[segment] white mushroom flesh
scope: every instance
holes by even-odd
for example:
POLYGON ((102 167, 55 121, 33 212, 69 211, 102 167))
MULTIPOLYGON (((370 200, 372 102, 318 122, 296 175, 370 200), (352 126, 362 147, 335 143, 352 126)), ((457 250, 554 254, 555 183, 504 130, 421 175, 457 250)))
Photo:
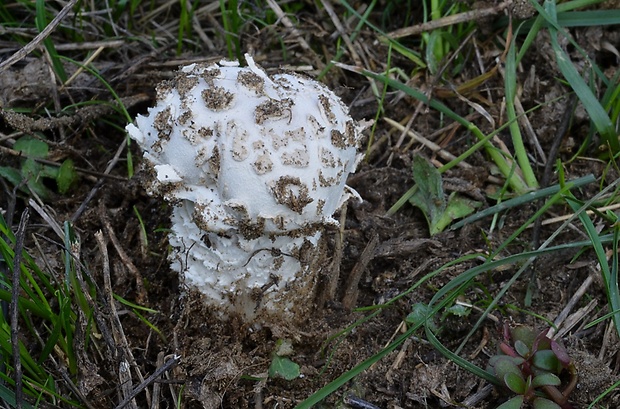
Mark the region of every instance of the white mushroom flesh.
POLYGON ((247 54, 248 68, 227 61, 213 66, 193 64, 181 69, 173 80, 161 84, 157 90, 157 105, 127 127, 129 134, 141 147, 147 167, 151 167, 149 193, 161 195, 174 205, 170 243, 173 247, 172 268, 184 274, 185 283, 202 291, 208 300, 226 312, 236 312, 250 320, 261 309, 292 309, 296 297, 282 298, 291 283, 313 273, 309 262, 326 226, 338 226, 333 215, 353 193, 345 184, 348 174, 354 172, 360 156, 357 152, 362 127, 349 116, 346 106, 324 85, 306 77, 285 73, 268 76, 247 54))

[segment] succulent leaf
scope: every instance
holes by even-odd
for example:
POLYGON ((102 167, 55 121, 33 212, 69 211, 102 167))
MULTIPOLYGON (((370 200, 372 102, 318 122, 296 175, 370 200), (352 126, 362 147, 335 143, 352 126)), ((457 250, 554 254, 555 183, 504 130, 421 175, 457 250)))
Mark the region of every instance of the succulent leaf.
POLYGON ((516 357, 518 355, 514 348, 506 343, 501 343, 499 348, 504 354, 512 357, 516 357))
POLYGON ((543 398, 537 398, 533 401, 533 405, 534 409, 561 409, 561 406, 550 400, 543 398))
POLYGON ((505 374, 503 380, 507 387, 512 391, 516 393, 521 395, 525 394, 527 388, 527 384, 523 378, 520 372, 518 374, 510 372, 505 374))
POLYGON ((504 338, 499 347, 500 351, 498 355, 490 357, 488 367, 505 387, 517 395, 501 405, 496 409, 519 409, 523 403, 527 401, 527 408, 531 404, 534 409, 573 409, 567 401, 567 397, 573 389, 577 372, 564 346, 547 336, 549 328, 539 332, 522 325, 511 327, 504 323, 504 338), (558 377, 564 370, 570 374, 570 382, 564 386, 564 391, 559 391, 563 381, 558 377))
POLYGON ((560 362, 555 354, 553 350, 540 350, 536 352, 532 358, 532 363, 535 367, 543 370, 557 373, 560 369, 560 362))
POLYGON ((521 371, 516 362, 519 358, 514 358, 506 356, 498 356, 492 365, 494 369, 496 377, 503 380, 505 377, 505 375, 510 373, 518 375, 522 377, 521 371))
POLYGON ((532 347, 536 338, 536 334, 533 330, 528 327, 519 325, 511 329, 511 333, 513 341, 515 342, 519 340, 527 345, 530 350, 532 350, 532 347))
POLYGON ((530 354, 530 350, 526 344, 522 341, 520 340, 516 340, 514 344, 514 347, 517 353, 521 356, 525 358, 528 358, 530 354))
POLYGON ((536 351, 537 350, 547 350, 551 349, 551 344, 552 340, 548 337, 547 336, 549 329, 546 329, 542 331, 536 336, 532 350, 536 351))
POLYGON ((548 385, 553 386, 558 386, 562 383, 559 377, 551 373, 543 373, 538 375, 533 379, 532 383, 532 387, 535 388, 548 385))
POLYGON ((523 395, 518 395, 514 397, 505 402, 496 408, 497 409, 520 409, 523 403, 524 399, 523 395))
POLYGON ((564 346, 553 340, 552 342, 551 340, 551 349, 554 353, 557 358, 564 367, 567 367, 570 363, 571 360, 566 349, 565 350, 564 346))

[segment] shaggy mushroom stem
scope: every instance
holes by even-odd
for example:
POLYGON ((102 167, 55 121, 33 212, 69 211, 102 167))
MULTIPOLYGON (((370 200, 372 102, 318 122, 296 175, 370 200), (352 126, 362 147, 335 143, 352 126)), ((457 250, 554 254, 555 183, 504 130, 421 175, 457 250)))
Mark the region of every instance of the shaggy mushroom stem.
POLYGON ((312 307, 312 299, 317 279, 329 258, 324 231, 339 224, 332 216, 355 192, 345 185, 347 176, 355 170, 360 158, 357 149, 364 127, 350 117, 347 108, 334 93, 320 83, 300 75, 285 73, 269 76, 246 54, 247 67, 240 67, 236 61, 210 65, 193 64, 182 68, 173 79, 157 86, 157 105, 127 127, 128 134, 141 146, 148 175, 147 190, 150 194, 161 195, 173 206, 170 240, 172 268, 183 275, 185 284, 202 292, 206 301, 225 316, 237 314, 249 322, 271 322, 282 319, 302 320, 312 307))

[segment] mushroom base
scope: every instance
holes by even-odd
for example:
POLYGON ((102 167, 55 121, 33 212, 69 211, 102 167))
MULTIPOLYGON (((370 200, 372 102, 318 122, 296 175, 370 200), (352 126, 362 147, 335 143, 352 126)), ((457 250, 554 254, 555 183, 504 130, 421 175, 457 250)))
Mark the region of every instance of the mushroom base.
POLYGON ((319 277, 330 265, 323 228, 318 227, 310 235, 301 236, 297 230, 247 239, 235 231, 218 233, 201 230, 193 220, 191 206, 181 206, 174 209, 172 216, 172 232, 170 236, 172 268, 182 274, 186 285, 204 294, 206 302, 212 305, 222 318, 238 315, 246 322, 266 325, 275 324, 295 324, 303 321, 314 308, 316 288, 319 277))

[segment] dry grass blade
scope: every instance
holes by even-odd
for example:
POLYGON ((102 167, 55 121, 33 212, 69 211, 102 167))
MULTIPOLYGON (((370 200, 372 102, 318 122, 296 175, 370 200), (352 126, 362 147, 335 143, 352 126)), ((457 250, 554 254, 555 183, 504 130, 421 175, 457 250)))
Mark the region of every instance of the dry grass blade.
MULTIPOLYGON (((101 178, 90 191, 81 204, 71 217, 71 221, 74 223, 77 221, 86 209, 91 200, 93 199, 99 190, 104 184, 105 178, 101 178)), ((127 138, 124 138, 118 147, 113 158, 108 164, 103 174, 108 176, 112 170, 118 162, 121 155, 125 149, 127 145, 127 138)))
POLYGON ((0 73, 24 58, 40 45, 54 30, 67 15, 76 4, 77 4, 78 0, 70 0, 44 29, 30 42, 20 49, 10 57, 1 63, 0 64, 0 73))
POLYGON ((324 63, 318 57, 308 43, 304 38, 302 33, 295 27, 291 20, 284 12, 278 3, 274 0, 267 0, 267 5, 271 8, 278 18, 286 28, 290 29, 296 42, 297 41, 303 50, 307 52, 311 56, 316 68, 321 70, 325 67, 324 63))
MULTIPOLYGON (((574 318, 567 320, 569 316, 570 312, 584 295, 594 280, 593 274, 590 274, 566 304, 564 308, 553 322, 554 326, 548 331, 548 336, 559 339, 571 329, 578 322, 574 318), (568 321, 568 325, 564 323, 568 321)), ((577 315, 579 319, 583 318, 583 311, 578 311, 577 315)), ((589 307, 586 311, 590 311, 589 307)))
POLYGON ((132 387, 131 368, 135 370, 141 382, 145 382, 144 381, 127 340, 116 309, 114 296, 110 276, 109 260, 106 242, 101 231, 99 231, 94 234, 103 260, 104 291, 107 296, 107 303, 109 308, 111 328, 115 343, 121 350, 114 351, 118 366, 119 387, 122 392, 124 398, 127 402, 125 406, 130 403, 132 408, 137 408, 136 404, 134 401, 135 395, 131 395, 132 387))
POLYGON ((352 309, 355 305, 357 301, 359 291, 358 287, 360 279, 368 264, 373 259, 373 255, 377 246, 379 243, 379 235, 375 233, 367 244, 350 274, 345 287, 345 294, 342 301, 343 306, 348 309, 352 309))
POLYGON ((329 0, 322 0, 322 3, 325 9, 335 26, 339 34, 344 41, 356 65, 360 66, 364 65, 354 45, 337 15, 334 10, 333 6, 329 0))
POLYGON ((155 371, 139 385, 130 392, 130 394, 114 409, 121 409, 125 407, 130 404, 131 400, 137 396, 141 392, 146 389, 149 385, 153 384, 159 377, 167 371, 175 367, 180 361, 180 356, 174 355, 169 359, 155 371))
POLYGON ((17 409, 21 409, 23 402, 23 395, 22 374, 19 337, 19 325, 18 321, 19 313, 18 300, 20 292, 20 275, 22 254, 26 228, 28 224, 29 216, 29 210, 27 207, 23 212, 21 217, 16 235, 15 254, 12 276, 12 294, 10 307, 11 317, 11 342, 13 350, 14 382, 15 380, 15 401, 17 409))
MULTIPOLYGON (((406 132, 412 139, 421 143, 434 152, 439 156, 445 160, 450 161, 455 160, 457 157, 453 155, 449 152, 445 150, 440 146, 415 132, 409 129, 407 129, 402 125, 396 121, 388 117, 384 117, 383 120, 393 127, 402 132, 406 132)), ((466 169, 473 167, 465 161, 460 161, 457 165, 463 168, 466 169)))
MULTIPOLYGON (((106 232, 109 238, 122 261, 124 266, 125 266, 130 270, 134 277, 138 293, 137 300, 139 304, 143 303, 146 299, 146 293, 141 273, 134 264, 131 259, 123 248, 122 244, 116 236, 108 218, 106 214, 106 210, 100 205, 100 216, 106 232)), ((109 295, 112 295, 111 290, 109 295)))
POLYGON ((505 1, 496 6, 484 9, 479 9, 448 16, 411 27, 407 27, 390 32, 386 36, 392 39, 396 39, 418 34, 461 23, 481 19, 498 14, 508 7, 514 2, 510 1, 505 1))

